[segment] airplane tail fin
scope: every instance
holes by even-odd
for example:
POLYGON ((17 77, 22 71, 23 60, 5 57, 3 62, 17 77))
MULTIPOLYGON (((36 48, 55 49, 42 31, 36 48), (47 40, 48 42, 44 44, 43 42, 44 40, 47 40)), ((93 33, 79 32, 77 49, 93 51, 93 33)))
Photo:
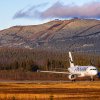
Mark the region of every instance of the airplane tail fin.
POLYGON ((70 67, 74 67, 74 62, 73 61, 71 52, 69 52, 69 59, 70 67))

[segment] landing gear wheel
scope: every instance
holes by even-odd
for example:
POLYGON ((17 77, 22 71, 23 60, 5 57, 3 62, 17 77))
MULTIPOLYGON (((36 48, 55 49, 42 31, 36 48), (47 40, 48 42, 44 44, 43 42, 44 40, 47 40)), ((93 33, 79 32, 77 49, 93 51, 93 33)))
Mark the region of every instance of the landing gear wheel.
POLYGON ((77 80, 73 79, 72 82, 75 82, 77 80))

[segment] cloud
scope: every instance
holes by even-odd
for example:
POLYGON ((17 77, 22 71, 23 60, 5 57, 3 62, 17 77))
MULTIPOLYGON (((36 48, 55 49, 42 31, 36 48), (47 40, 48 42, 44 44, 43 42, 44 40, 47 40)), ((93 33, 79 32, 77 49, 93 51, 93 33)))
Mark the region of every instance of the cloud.
POLYGON ((42 19, 57 18, 67 18, 74 17, 89 18, 100 18, 100 2, 93 2, 82 5, 81 6, 73 4, 74 5, 69 4, 71 5, 63 5, 62 3, 58 2, 56 2, 56 3, 52 5, 52 6, 48 8, 44 11, 40 11, 36 8, 38 7, 29 7, 31 8, 25 11, 21 10, 14 15, 15 18, 20 18, 24 17, 31 18, 38 18, 42 19))
POLYGON ((45 11, 41 13, 41 17, 44 18, 61 18, 76 17, 91 18, 100 18, 100 2, 94 2, 82 5, 83 6, 71 5, 62 5, 62 4, 58 2, 52 6, 45 11))
POLYGON ((48 4, 49 3, 44 3, 42 4, 41 4, 29 7, 30 8, 24 8, 15 13, 15 16, 14 14, 13 19, 22 18, 31 18, 38 17, 39 16, 38 12, 38 8, 44 7, 44 6, 48 4))

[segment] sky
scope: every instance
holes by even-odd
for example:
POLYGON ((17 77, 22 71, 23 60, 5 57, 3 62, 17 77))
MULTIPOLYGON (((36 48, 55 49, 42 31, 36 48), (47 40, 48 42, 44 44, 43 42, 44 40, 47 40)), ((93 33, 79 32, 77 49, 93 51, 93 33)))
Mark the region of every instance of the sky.
POLYGON ((0 30, 2 30, 13 26, 24 25, 35 25, 44 23, 51 20, 58 19, 67 19, 75 17, 84 18, 91 18, 100 19, 100 0, 1 0, 0 3, 0 30))

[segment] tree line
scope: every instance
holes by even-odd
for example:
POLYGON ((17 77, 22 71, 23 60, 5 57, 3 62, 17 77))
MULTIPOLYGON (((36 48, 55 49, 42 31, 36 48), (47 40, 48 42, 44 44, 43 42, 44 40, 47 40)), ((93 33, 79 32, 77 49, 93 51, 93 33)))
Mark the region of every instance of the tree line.
MULTIPOLYGON (((67 69, 68 66, 69 68, 69 63, 68 52, 57 51, 53 50, 32 49, 33 50, 22 48, 8 48, 4 47, 6 48, 0 48, 0 70, 12 70, 27 71, 31 71, 33 72, 39 70, 56 70, 67 69)), ((85 53, 78 53, 74 52, 72 53, 75 65, 94 65, 98 67, 99 69, 100 67, 100 55, 89 54, 85 53)))

